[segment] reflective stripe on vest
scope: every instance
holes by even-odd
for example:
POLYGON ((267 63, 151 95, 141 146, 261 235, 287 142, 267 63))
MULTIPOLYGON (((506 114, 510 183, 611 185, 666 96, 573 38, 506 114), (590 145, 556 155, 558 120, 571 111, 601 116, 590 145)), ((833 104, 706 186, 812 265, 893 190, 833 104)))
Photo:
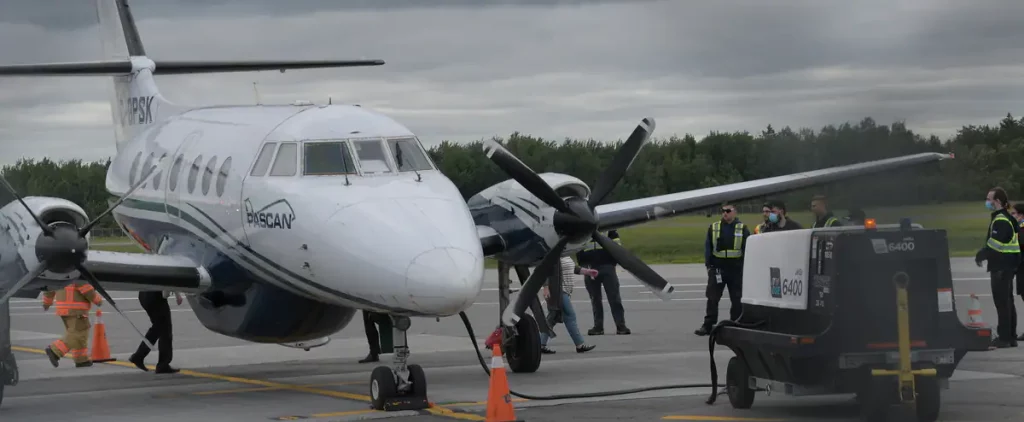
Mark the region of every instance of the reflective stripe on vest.
MULTIPOLYGON (((596 250, 603 249, 601 245, 595 241, 592 241, 587 243, 583 250, 584 251, 596 250)), ((621 246, 621 242, 620 238, 613 238, 615 239, 610 239, 621 246)))
POLYGON ((71 310, 80 310, 88 312, 91 308, 91 305, 86 298, 87 293, 93 291, 92 285, 86 284, 78 287, 73 283, 65 286, 63 290, 58 292, 55 304, 56 306, 56 314, 59 316, 69 315, 71 310), (81 300, 76 299, 76 293, 82 293, 81 300))
POLYGON ((1007 243, 1000 242, 991 237, 992 230, 996 221, 1002 220, 1008 222, 1012 228, 1013 222, 1004 215, 999 213, 992 221, 989 228, 990 232, 989 238, 986 245, 990 248, 1001 253, 1020 253, 1020 247, 1018 241, 1018 234, 1016 230, 1013 231, 1011 240, 1007 243))
POLYGON ((734 228, 733 243, 731 248, 724 251, 719 251, 717 247, 720 234, 721 221, 717 221, 712 224, 712 252, 715 257, 722 258, 738 258, 743 256, 742 248, 743 232, 744 223, 736 223, 734 228))
MULTIPOLYGON (((838 222, 838 219, 833 216, 833 217, 828 218, 822 227, 830 227, 834 225, 834 224, 838 222)), ((817 221, 816 220, 814 224, 811 228, 815 228, 819 227, 817 221)))

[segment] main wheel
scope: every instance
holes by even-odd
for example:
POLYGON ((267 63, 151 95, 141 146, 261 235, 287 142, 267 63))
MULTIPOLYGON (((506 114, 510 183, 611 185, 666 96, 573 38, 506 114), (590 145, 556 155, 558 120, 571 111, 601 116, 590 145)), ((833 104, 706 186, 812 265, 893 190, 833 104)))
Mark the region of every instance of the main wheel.
POLYGON ((397 386, 394 374, 390 367, 384 366, 379 366, 372 370, 370 387, 371 393, 371 400, 373 408, 377 410, 384 410, 384 406, 387 401, 397 396, 397 386))
POLYGON ((412 384, 412 388, 411 392, 413 396, 425 399, 427 398, 427 383, 425 373, 422 367, 417 364, 406 365, 409 372, 409 379, 412 384))
POLYGON ((745 363, 735 356, 729 360, 727 367, 726 380, 726 387, 730 403, 734 409, 749 409, 753 404, 755 391, 749 387, 749 380, 750 376, 749 371, 745 363))
POLYGON ((939 380, 937 376, 915 376, 915 384, 916 396, 915 401, 917 420, 920 422, 933 422, 938 420, 940 409, 940 391, 939 380))
POLYGON ((540 339, 539 327, 537 323, 531 315, 524 315, 516 324, 517 335, 508 347, 504 349, 507 361, 511 370, 516 373, 533 373, 538 369, 541 362, 540 339))

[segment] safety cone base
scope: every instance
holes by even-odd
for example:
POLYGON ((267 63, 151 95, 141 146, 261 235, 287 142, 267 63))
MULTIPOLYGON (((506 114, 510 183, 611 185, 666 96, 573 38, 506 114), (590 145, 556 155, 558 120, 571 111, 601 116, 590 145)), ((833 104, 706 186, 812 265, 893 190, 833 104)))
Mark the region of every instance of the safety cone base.
POLYGON ((430 403, 426 397, 416 397, 406 396, 388 400, 384 403, 383 410, 387 412, 395 411, 418 410, 426 409, 430 407, 430 403))
POLYGON ((114 358, 108 358, 104 359, 92 359, 92 362, 97 363, 102 363, 116 361, 116 359, 114 358))

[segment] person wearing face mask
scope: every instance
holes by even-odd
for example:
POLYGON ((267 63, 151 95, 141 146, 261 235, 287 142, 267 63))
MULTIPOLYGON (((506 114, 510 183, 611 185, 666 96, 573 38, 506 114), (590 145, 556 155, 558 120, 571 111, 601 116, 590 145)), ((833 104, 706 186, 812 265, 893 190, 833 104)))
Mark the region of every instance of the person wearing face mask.
POLYGON ((985 206, 992 212, 990 224, 986 233, 986 244, 976 253, 975 262, 980 268, 982 261, 987 261, 987 270, 990 274, 992 297, 997 313, 997 335, 992 344, 996 348, 1017 347, 1016 327, 1017 319, 1014 302, 1012 281, 1019 267, 1021 254, 1018 237, 1019 223, 1008 211, 1009 203, 1006 191, 998 186, 988 190, 985 206))
POLYGON ((783 201, 772 201, 770 205, 769 222, 763 232, 769 232, 791 230, 798 230, 803 228, 799 223, 791 219, 787 216, 786 207, 783 201))

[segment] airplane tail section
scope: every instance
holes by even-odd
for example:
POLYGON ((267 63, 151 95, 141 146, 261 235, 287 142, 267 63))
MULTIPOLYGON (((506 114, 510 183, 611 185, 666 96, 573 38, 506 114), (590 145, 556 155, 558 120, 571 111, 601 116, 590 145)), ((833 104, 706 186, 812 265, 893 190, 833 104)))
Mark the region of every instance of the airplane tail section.
POLYGON ((161 95, 154 79, 155 75, 240 72, 251 71, 303 69, 372 66, 384 65, 384 61, 375 59, 357 60, 235 60, 213 61, 155 61, 148 59, 127 0, 95 0, 103 55, 102 61, 14 65, 0 66, 0 76, 110 76, 112 81, 110 103, 118 152, 123 143, 167 117, 184 111, 188 108, 170 102, 161 95))

